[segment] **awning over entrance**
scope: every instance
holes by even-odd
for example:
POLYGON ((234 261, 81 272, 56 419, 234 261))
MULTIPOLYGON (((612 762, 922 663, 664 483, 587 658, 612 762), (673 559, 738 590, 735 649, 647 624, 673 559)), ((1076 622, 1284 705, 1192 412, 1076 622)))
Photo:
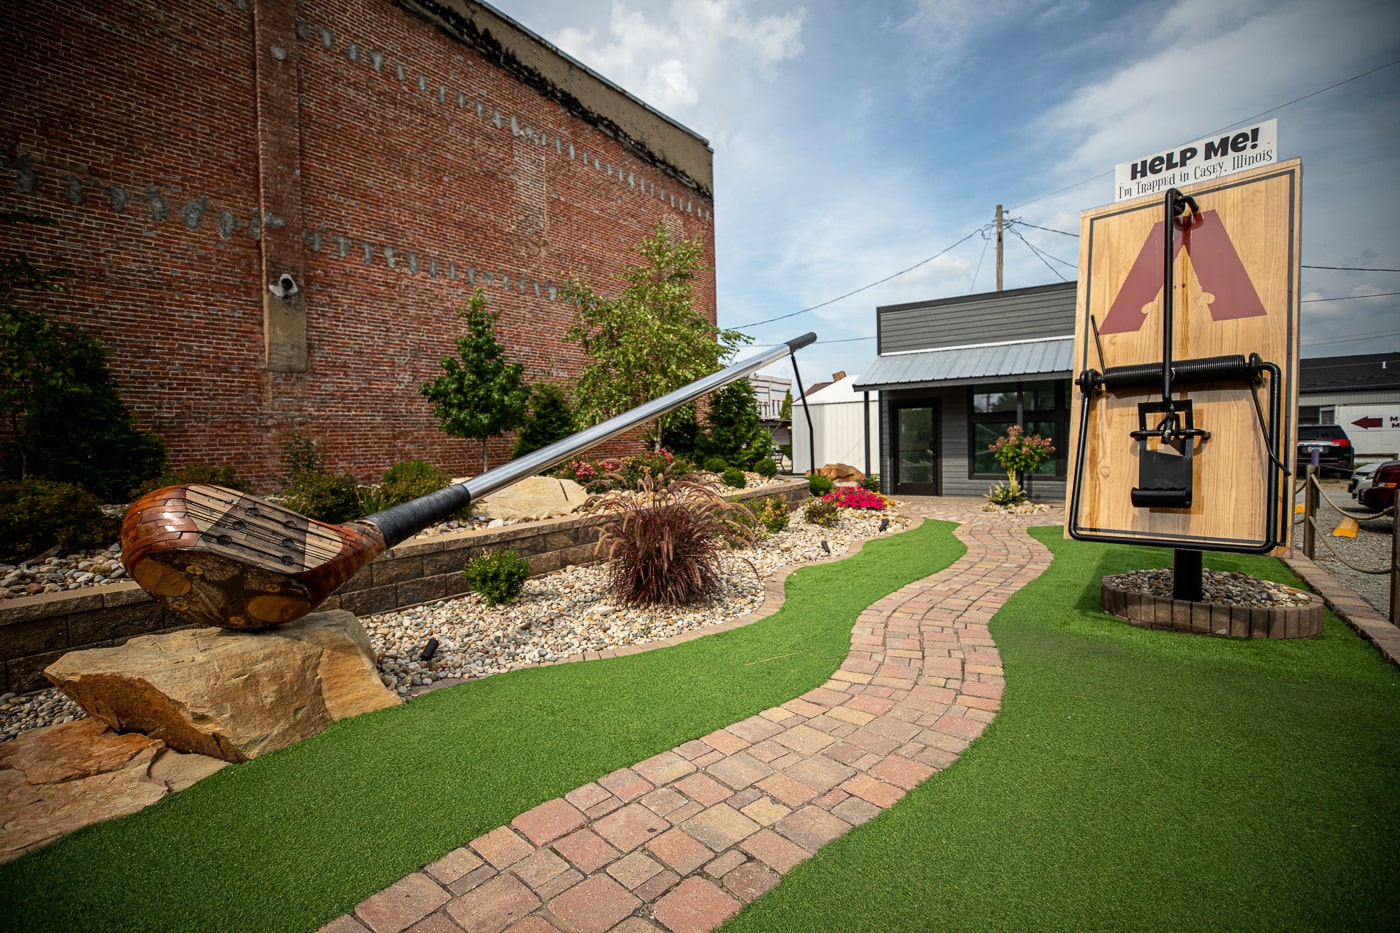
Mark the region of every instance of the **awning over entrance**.
POLYGON ((1007 377, 1040 376, 1046 378, 1067 377, 1072 374, 1074 337, 1064 337, 979 346, 934 349, 883 355, 867 366, 852 387, 858 391, 885 389, 917 388, 926 386, 981 382, 1007 377))

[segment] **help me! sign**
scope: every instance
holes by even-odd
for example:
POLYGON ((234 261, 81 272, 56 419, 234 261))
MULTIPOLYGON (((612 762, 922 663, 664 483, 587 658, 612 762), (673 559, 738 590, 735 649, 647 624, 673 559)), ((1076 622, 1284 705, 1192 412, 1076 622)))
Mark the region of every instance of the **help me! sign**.
POLYGON ((1120 201, 1145 195, 1162 193, 1171 187, 1182 188, 1191 184, 1213 180, 1238 172, 1274 163, 1277 159, 1277 120, 1270 120, 1213 137, 1192 142, 1115 166, 1115 200, 1120 201))

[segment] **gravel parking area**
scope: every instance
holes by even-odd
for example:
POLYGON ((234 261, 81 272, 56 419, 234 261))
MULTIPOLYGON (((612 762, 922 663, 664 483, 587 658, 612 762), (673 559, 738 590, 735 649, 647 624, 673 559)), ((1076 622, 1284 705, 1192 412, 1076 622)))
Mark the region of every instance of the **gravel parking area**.
MULTIPOLYGON (((1390 582, 1387 574, 1368 574, 1358 572, 1347 564, 1366 569, 1380 570, 1388 567, 1391 559, 1394 519, 1391 515, 1381 516, 1360 509, 1346 491, 1346 480, 1322 480, 1324 496, 1319 502, 1317 517, 1317 542, 1313 560, 1383 615, 1389 617, 1390 582), (1358 520, 1359 529, 1356 538, 1334 537, 1330 533, 1343 516, 1358 520)), ((1303 515, 1295 515, 1294 548, 1301 553, 1303 542, 1303 515)), ((1297 501, 1303 501, 1301 492, 1297 501)))

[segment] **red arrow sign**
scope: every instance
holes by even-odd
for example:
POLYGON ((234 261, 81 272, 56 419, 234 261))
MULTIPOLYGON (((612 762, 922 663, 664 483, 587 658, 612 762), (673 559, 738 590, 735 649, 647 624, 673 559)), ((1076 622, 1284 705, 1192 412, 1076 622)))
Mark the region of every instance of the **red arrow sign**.
MULTIPOLYGON (((1179 222, 1174 224, 1174 262, 1184 248, 1190 254, 1202 289, 1214 296, 1209 305, 1212 318, 1215 322, 1266 315, 1266 311, 1236 250, 1216 211, 1208 210, 1196 215, 1194 220, 1183 229, 1179 222)), ((1139 332, 1146 319, 1143 307, 1154 300, 1163 288, 1162 258, 1164 221, 1159 221, 1152 229, 1100 328, 1100 334, 1139 332)))
POLYGON ((1366 416, 1352 422, 1352 424, 1363 429, 1378 428, 1382 426, 1383 421, 1380 417, 1366 416))

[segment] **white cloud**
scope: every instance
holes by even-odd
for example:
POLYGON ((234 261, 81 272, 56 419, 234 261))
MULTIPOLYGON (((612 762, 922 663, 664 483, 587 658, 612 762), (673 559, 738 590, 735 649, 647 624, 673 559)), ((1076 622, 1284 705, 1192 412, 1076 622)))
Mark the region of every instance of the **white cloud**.
POLYGON ((613 0, 606 29, 568 27, 559 30, 554 41, 562 49, 664 113, 694 126, 703 136, 726 132, 733 123, 733 107, 744 103, 753 86, 772 80, 776 64, 797 59, 803 51, 801 34, 806 13, 799 5, 778 13, 752 14, 747 0, 676 0, 665 12, 631 7, 622 0, 613 0))

